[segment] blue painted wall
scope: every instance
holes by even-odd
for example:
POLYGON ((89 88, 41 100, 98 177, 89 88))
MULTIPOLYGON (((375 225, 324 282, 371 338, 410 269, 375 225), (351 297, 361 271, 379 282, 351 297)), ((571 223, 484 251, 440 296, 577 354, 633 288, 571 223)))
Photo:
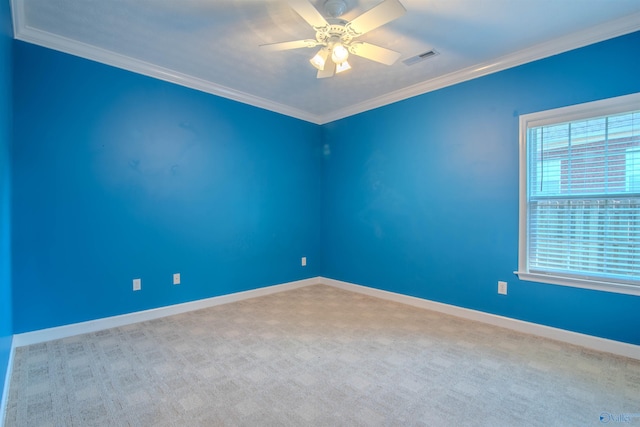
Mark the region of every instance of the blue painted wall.
POLYGON ((11 270, 11 238, 10 215, 11 183, 10 166, 11 168, 10 151, 12 133, 11 118, 12 83, 11 68, 12 36, 11 17, 8 0, 0 0, 0 7, 0 400, 3 394, 3 390, 10 352, 12 336, 11 270))
POLYGON ((453 86, 325 125, 326 154, 323 171, 323 207, 322 274, 327 277, 625 342, 640 344, 640 297, 520 281, 512 272, 517 269, 518 228, 518 115, 640 91, 640 33, 635 33, 453 86), (508 296, 497 295, 497 283, 500 279, 509 282, 508 296))
MULTIPOLYGON (((3 181, 12 188, 12 264, 3 268, 13 274, 13 324, 4 322, 14 334, 235 292, 319 275, 598 336, 639 344, 640 298, 629 296, 519 281, 512 273, 517 267, 518 199, 518 115, 546 109, 640 91, 640 59, 629 53, 640 49, 640 32, 453 86, 339 121, 321 127, 156 80, 20 42, 13 42, 14 105, 12 175, 3 181), (496 294, 497 280, 509 281, 509 296, 496 294), (142 277, 143 291, 131 292, 131 279, 142 277), (184 284, 173 287, 170 274, 180 271, 184 284), (300 267, 300 256, 308 256, 309 266, 300 267)), ((12 296, 7 286, 1 291, 12 296)))
POLYGON ((312 124, 150 78, 20 42, 15 42, 13 188, 13 274, 14 334, 152 308, 318 276, 320 272, 320 225, 321 128, 312 124), (133 278, 142 278, 142 291, 132 292, 133 278), (174 271, 182 274, 182 285, 171 285, 174 271), (308 267, 301 267, 301 256, 308 256, 308 267))

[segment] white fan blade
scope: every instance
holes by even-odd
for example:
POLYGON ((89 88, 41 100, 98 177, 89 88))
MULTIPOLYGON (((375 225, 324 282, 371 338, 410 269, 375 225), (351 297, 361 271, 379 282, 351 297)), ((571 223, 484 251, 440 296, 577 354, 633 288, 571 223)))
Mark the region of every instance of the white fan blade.
POLYGON ((307 0, 289 0, 288 2, 291 8, 297 12, 302 18, 314 28, 321 27, 325 27, 329 24, 316 8, 307 0))
POLYGON ((391 65, 397 61, 400 57, 401 53, 365 42, 356 42, 351 44, 349 50, 352 54, 374 61, 387 65, 391 65))
POLYGON ((396 19, 405 14, 406 10, 399 0, 386 0, 357 17, 346 25, 346 26, 354 31, 357 35, 361 35, 396 19))
POLYGON ((317 79, 333 77, 335 74, 336 67, 335 63, 330 59, 332 58, 328 58, 325 63, 324 69, 317 72, 317 79))
POLYGON ((315 40, 308 39, 306 40, 302 40, 265 44, 259 46, 268 51, 278 51, 294 49, 301 48, 311 48, 317 46, 318 42, 315 40))

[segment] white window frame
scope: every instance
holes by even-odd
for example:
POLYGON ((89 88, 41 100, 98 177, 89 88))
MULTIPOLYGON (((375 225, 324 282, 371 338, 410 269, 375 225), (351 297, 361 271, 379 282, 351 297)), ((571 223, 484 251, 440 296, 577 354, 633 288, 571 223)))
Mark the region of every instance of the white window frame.
POLYGON ((640 295, 640 285, 610 281, 605 281, 597 277, 585 279, 537 272, 530 272, 528 264, 528 161, 527 138, 528 129, 543 126, 623 113, 640 109, 640 93, 565 107, 528 114, 520 115, 519 140, 520 157, 519 162, 519 238, 518 269, 515 273, 522 280, 551 284, 635 295, 640 295))

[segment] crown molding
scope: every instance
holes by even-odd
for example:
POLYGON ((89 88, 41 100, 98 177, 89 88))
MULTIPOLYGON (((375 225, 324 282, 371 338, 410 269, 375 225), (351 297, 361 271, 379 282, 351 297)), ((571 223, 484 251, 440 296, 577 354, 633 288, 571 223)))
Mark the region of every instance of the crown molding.
POLYGON ((611 21, 594 27, 559 38, 507 55, 429 80, 404 88, 322 116, 320 121, 324 124, 420 95, 477 78, 576 49, 592 44, 640 30, 640 13, 635 13, 620 19, 611 21))
POLYGON ((640 30, 640 12, 531 47, 517 52, 432 79, 322 115, 315 114, 189 75, 74 40, 29 27, 25 24, 24 5, 23 0, 11 0, 14 29, 14 35, 16 39, 102 63, 204 92, 316 124, 321 125, 449 86, 588 45, 640 30))
POLYGON ((24 18, 24 6, 22 0, 11 0, 15 39, 34 44, 136 73, 176 84, 274 112, 320 125, 320 118, 316 115, 279 103, 275 102, 209 81, 127 56, 68 38, 26 26, 24 18))

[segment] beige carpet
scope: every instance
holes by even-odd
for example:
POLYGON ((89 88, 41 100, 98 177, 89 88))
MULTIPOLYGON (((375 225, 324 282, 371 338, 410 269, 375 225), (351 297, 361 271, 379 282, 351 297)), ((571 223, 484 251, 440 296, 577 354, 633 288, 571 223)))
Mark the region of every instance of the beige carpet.
POLYGON ((640 425, 640 361, 609 355, 349 292, 322 285, 318 285, 147 322, 20 348, 16 351, 6 417, 6 426, 339 426, 549 426, 619 425, 640 425))

